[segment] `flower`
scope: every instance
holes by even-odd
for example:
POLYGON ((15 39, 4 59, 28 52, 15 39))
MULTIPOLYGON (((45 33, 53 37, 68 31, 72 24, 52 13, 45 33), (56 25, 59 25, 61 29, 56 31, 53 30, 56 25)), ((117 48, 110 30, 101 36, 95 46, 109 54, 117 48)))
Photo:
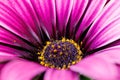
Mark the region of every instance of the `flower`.
POLYGON ((102 80, 119 80, 120 78, 119 74, 120 54, 120 44, 119 46, 120 40, 120 16, 119 18, 120 10, 120 4, 119 0, 109 0, 111 1, 103 0, 0 0, 0 80, 31 80, 36 76, 44 72, 44 80, 78 80, 80 75, 84 75, 90 77, 91 79, 102 80))

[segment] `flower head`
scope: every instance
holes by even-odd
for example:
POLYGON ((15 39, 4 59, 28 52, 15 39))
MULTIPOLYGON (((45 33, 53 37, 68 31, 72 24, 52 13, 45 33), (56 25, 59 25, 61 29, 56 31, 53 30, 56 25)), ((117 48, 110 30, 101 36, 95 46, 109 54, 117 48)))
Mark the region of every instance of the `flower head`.
POLYGON ((120 44, 119 46, 120 40, 120 15, 119 17, 120 9, 119 10, 120 4, 119 0, 61 0, 0 0, 0 64, 0 80, 32 80, 36 76, 40 74, 44 73, 44 80, 79 80, 79 75, 84 75, 90 77, 91 79, 104 80, 119 80, 120 76, 119 75, 119 69, 120 59, 119 55, 120 51, 120 44))

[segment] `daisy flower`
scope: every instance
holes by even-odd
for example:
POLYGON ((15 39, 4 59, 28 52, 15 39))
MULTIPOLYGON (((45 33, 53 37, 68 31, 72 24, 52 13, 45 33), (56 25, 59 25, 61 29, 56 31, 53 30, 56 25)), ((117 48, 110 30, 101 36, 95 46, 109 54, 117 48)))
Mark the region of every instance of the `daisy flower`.
POLYGON ((61 0, 0 0, 0 80, 41 80, 43 77, 43 80, 79 80, 79 76, 84 75, 91 79, 100 80, 119 80, 120 78, 120 49, 120 9, 120 1, 118 0, 61 0))

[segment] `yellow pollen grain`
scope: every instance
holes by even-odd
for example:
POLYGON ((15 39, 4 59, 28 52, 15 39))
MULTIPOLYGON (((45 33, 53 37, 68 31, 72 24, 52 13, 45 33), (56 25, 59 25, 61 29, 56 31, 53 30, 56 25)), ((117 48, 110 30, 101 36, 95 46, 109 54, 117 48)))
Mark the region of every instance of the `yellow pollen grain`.
POLYGON ((43 66, 47 67, 50 65, 46 64, 43 66))
POLYGON ((51 65, 50 68, 55 68, 55 66, 53 65, 51 65))
POLYGON ((46 64, 45 63, 41 61, 40 64, 42 65, 46 64))
POLYGON ((69 39, 65 40, 69 42, 70 40, 69 39))
POLYGON ((61 46, 58 46, 58 48, 61 48, 61 46))
POLYGON ((52 45, 50 46, 53 48, 56 46, 52 45))
POLYGON ((66 67, 66 65, 63 65, 62 69, 65 69, 66 67))
POLYGON ((73 43, 75 44, 73 45, 78 47, 77 43, 73 43))
POLYGON ((42 57, 38 57, 38 59, 45 59, 42 57))
POLYGON ((54 49, 53 52, 56 53, 57 51, 58 50, 54 49))
POLYGON ((60 52, 60 56, 61 55, 64 53, 60 52))
POLYGON ((40 55, 40 52, 36 53, 39 55, 40 55))
POLYGON ((65 42, 67 40, 64 38, 63 37, 62 42, 65 42))
POLYGON ((73 61, 72 64, 75 64, 77 62, 73 61))
POLYGON ((50 43, 52 43, 47 41, 46 44, 49 45, 50 43))

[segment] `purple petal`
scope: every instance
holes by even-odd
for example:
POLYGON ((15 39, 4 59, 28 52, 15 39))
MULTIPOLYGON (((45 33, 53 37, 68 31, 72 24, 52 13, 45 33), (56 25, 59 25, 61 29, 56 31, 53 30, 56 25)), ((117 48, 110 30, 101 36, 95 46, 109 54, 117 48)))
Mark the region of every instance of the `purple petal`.
POLYGON ((8 46, 0 45, 0 56, 3 55, 3 56, 6 55, 4 56, 8 55, 9 56, 10 55, 19 57, 24 56, 30 57, 29 54, 30 56, 30 52, 25 51, 21 50, 20 49, 15 47, 13 48, 8 46))
POLYGON ((85 58, 82 60, 77 64, 70 67, 71 70, 78 72, 81 74, 85 75, 93 79, 102 80, 119 80, 120 76, 118 70, 118 66, 117 68, 116 64, 120 64, 120 46, 115 47, 104 50, 100 51, 95 53, 95 55, 90 56, 86 58, 85 58))
POLYGON ((118 45, 119 46, 115 46, 101 51, 95 53, 97 57, 98 56, 99 56, 106 60, 108 60, 110 62, 120 64, 120 46, 118 45))
POLYGON ((45 73, 44 80, 79 80, 79 75, 78 77, 77 73, 71 71, 65 70, 56 70, 50 69, 45 73))
MULTIPOLYGON (((120 11, 119 6, 120 8, 120 3, 118 1, 120 0, 111 0, 104 8, 104 9, 96 19, 95 21, 88 32, 88 34, 86 36, 84 42, 85 40, 85 45, 86 47, 90 45, 89 44, 93 42, 92 40, 94 40, 97 35, 98 37, 98 35, 107 25, 111 23, 116 19, 119 17, 120 11)), ((111 35, 110 33, 109 35, 111 35)))
MULTIPOLYGON (((6 63, 1 63, 0 66, 0 71, 2 70, 3 66, 4 67, 6 63)), ((0 73, 1 76, 1 71, 0 73)), ((0 79, 1 79, 1 78, 0 77, 0 79)))
POLYGON ((3 62, 15 59, 17 59, 17 58, 22 56, 23 55, 27 55, 29 54, 22 51, 17 50, 9 47, 3 46, 0 45, 0 62, 3 62))
MULTIPOLYGON (((7 63, 1 63, 0 66, 0 71, 3 69, 6 64, 7 63)), ((1 78, 1 71, 0 73, 0 80, 1 78)))
POLYGON ((15 34, 8 31, 1 27, 0 28, 0 43, 4 43, 12 45, 17 46, 28 49, 28 50, 32 50, 35 49, 31 46, 27 44, 26 43, 24 40, 15 35, 15 34))
POLYGON ((116 40, 120 39, 120 23, 119 25, 120 21, 120 18, 119 18, 115 20, 109 24, 96 36, 89 45, 89 49, 87 45, 88 50, 94 49, 105 45, 110 43, 116 40))
MULTIPOLYGON (((65 27, 67 24, 72 10, 72 5, 73 7, 74 0, 56 0, 56 11, 57 15, 56 13, 57 17, 57 21, 58 20, 57 24, 58 30, 61 31, 59 32, 63 34, 63 30, 64 31, 66 27, 65 27)), ((62 34, 62 36, 63 36, 63 35, 62 34)))
MULTIPOLYGON (((13 55, 9 55, 11 54, 8 55, 0 55, 0 62, 3 62, 15 59, 17 59, 17 57, 13 55)), ((1 54, 1 51, 0 53, 1 54)))
POLYGON ((75 27, 79 21, 81 17, 82 16, 85 9, 88 3, 88 0, 74 0, 74 1, 71 13, 70 18, 71 22, 70 20, 70 32, 72 32, 72 31, 75 27))
POLYGON ((106 2, 106 0, 92 0, 92 2, 91 0, 88 8, 82 21, 80 26, 79 27, 78 31, 76 35, 77 40, 78 38, 85 29, 89 27, 89 26, 95 19, 100 13, 104 7, 106 2))
POLYGON ((1 80, 30 80, 35 76, 38 74, 39 74, 46 70, 46 69, 38 64, 36 64, 36 63, 23 60, 17 60, 13 61, 9 63, 2 69, 1 74, 1 80))
POLYGON ((36 27, 38 26, 37 23, 36 19, 35 14, 33 11, 31 5, 30 7, 30 3, 25 0, 24 1, 14 0, 15 1, 11 0, 3 0, 1 1, 0 2, 0 25, 14 33, 27 40, 33 42, 37 41, 40 42, 40 40, 38 36, 39 34, 38 30, 40 30, 36 27))
POLYGON ((55 29, 56 31, 56 16, 55 5, 55 1, 53 0, 30 0, 34 10, 39 21, 40 26, 44 27, 50 35, 50 36, 54 36, 51 34, 55 34, 54 31, 55 29))

